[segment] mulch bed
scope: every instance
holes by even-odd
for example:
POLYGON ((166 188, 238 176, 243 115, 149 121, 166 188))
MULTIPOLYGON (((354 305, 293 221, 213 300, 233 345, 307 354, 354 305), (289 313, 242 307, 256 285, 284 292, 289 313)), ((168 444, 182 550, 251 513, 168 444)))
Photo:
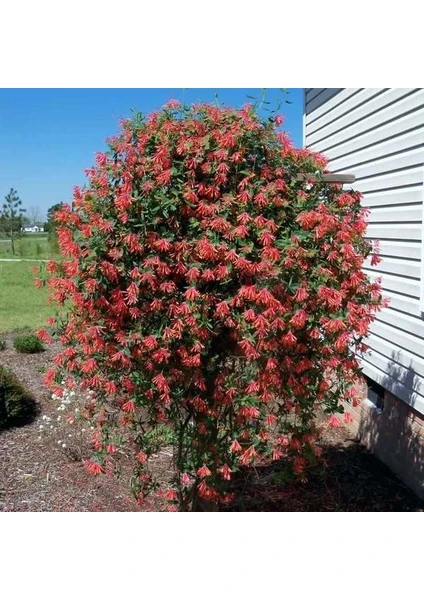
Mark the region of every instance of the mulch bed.
MULTIPOLYGON (((63 450, 55 439, 39 434, 43 415, 57 416, 56 406, 42 385, 43 372, 51 363, 52 357, 60 350, 57 344, 50 345, 43 354, 23 355, 16 353, 9 338, 6 350, 0 352, 0 364, 12 370, 33 395, 38 404, 38 414, 34 421, 24 426, 0 431, 0 511, 27 512, 56 512, 65 511, 94 512, 163 511, 167 509, 159 499, 144 507, 139 507, 128 495, 128 485, 125 468, 122 480, 107 476, 95 477, 88 475, 82 463, 63 450)), ((307 482, 282 483, 279 479, 279 465, 247 469, 234 483, 237 500, 231 505, 225 507, 224 511, 289 511, 294 512, 317 511, 323 512, 334 511, 423 511, 424 504, 379 461, 351 437, 347 429, 343 427, 339 429, 326 429, 323 438, 324 458, 328 466, 317 467, 307 475, 307 482)), ((164 448, 154 458, 154 468, 164 482, 172 470, 172 458, 168 449, 164 448)))

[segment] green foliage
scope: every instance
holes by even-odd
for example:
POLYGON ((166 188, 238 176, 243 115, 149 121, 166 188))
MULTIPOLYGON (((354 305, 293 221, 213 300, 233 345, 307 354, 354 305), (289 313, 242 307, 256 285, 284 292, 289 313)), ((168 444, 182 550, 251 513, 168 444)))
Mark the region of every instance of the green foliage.
POLYGON ((0 365, 0 427, 6 427, 14 425, 24 424, 30 421, 36 414, 36 406, 35 401, 13 373, 0 365))
POLYGON ((1 335, 0 340, 0 351, 2 351, 6 349, 6 341, 1 335))
POLYGON ((20 353, 38 353, 44 351, 44 346, 40 339, 36 335, 31 333, 19 336, 15 338, 13 343, 16 350, 20 353))
POLYGON ((173 446, 176 441, 176 436, 173 430, 168 426, 160 424, 153 428, 145 434, 145 442, 146 442, 150 452, 158 452, 162 448, 168 446, 173 446))

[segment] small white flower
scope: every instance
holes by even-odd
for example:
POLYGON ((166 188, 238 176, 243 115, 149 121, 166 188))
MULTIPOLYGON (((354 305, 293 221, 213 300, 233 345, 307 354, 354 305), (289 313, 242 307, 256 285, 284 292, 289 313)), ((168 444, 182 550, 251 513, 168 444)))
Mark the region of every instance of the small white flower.
POLYGON ((54 428, 52 424, 50 427, 50 429, 53 429, 54 428))
POLYGON ((42 426, 41 424, 39 427, 40 430, 43 430, 44 428, 43 424, 42 426))
POLYGON ((81 431, 83 433, 87 430, 84 428, 82 428, 81 431))
POLYGON ((68 434, 68 438, 72 438, 72 434, 68 434))
POLYGON ((90 429, 93 430, 95 429, 94 426, 91 426, 90 429))
POLYGON ((62 448, 66 448, 67 447, 65 443, 63 443, 62 446, 62 448))
POLYGON ((62 441, 60 440, 58 440, 57 444, 58 442, 58 445, 62 444, 62 441))

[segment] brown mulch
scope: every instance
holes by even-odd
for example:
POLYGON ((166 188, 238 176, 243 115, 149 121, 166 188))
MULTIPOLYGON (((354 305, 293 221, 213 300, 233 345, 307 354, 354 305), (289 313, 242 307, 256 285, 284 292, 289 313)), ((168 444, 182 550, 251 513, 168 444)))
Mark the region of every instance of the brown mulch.
MULTIPOLYGON (((14 350, 9 337, 6 350, 0 352, 0 364, 12 370, 32 394, 37 402, 38 413, 33 422, 23 426, 0 431, 0 511, 27 512, 53 512, 68 511, 87 512, 162 511, 166 510, 164 503, 156 500, 144 507, 140 507, 128 496, 128 472, 120 479, 106 476, 94 477, 89 475, 80 461, 67 450, 62 449, 55 438, 39 434, 43 414, 57 418, 57 406, 51 399, 42 384, 43 373, 59 350, 58 344, 49 345, 44 353, 32 355, 19 354, 14 350)), ((318 466, 307 475, 307 482, 284 483, 277 463, 269 467, 252 468, 244 472, 233 482, 237 500, 224 510, 231 511, 423 511, 424 504, 381 463, 362 446, 349 436, 347 429, 326 429, 323 439, 324 457, 328 466, 318 466)), ((165 447, 154 459, 154 468, 164 482, 172 472, 172 457, 165 447)))
POLYGON ((328 428, 323 432, 322 442, 324 463, 316 466, 306 474, 306 481, 291 481, 285 484, 281 477, 284 473, 283 467, 275 463, 269 467, 249 469, 233 484, 237 500, 225 510, 233 511, 340 512, 414 512, 424 510, 424 503, 408 488, 382 463, 360 443, 354 439, 345 427, 336 429, 328 428))
MULTIPOLYGON (((11 336, 7 340, 7 348, 0 353, 0 364, 13 371, 35 399, 37 404, 37 416, 34 421, 24 426, 0 430, 0 511, 56 512, 65 511, 90 512, 96 511, 113 512, 152 510, 165 510, 164 505, 159 502, 144 508, 138 506, 128 493, 128 477, 123 476, 120 480, 109 476, 93 477, 87 473, 81 461, 57 444, 57 436, 42 435, 38 427, 43 423, 42 416, 46 415, 54 419, 58 418, 57 403, 53 401, 42 383, 43 373, 51 365, 52 359, 59 351, 60 347, 57 343, 47 346, 45 352, 38 354, 20 354, 14 351, 11 336)), ((171 459, 166 449, 155 458, 155 469, 168 473, 171 467, 171 459)))

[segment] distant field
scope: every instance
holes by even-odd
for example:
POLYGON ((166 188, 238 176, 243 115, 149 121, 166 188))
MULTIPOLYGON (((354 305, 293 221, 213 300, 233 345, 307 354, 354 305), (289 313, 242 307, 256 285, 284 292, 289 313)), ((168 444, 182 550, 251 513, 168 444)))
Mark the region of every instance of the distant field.
POLYGON ((28 326, 34 329, 46 326, 46 318, 55 314, 54 306, 46 304, 49 290, 44 287, 39 289, 34 286, 34 276, 31 269, 34 264, 45 268, 43 263, 19 262, 0 262, 0 333, 10 331, 16 328, 28 326))
POLYGON ((28 234, 20 239, 15 240, 15 257, 12 253, 11 241, 7 238, 0 238, 0 258, 16 258, 39 259, 47 259, 57 257, 57 251, 49 241, 46 233, 42 233, 40 234, 28 234))

